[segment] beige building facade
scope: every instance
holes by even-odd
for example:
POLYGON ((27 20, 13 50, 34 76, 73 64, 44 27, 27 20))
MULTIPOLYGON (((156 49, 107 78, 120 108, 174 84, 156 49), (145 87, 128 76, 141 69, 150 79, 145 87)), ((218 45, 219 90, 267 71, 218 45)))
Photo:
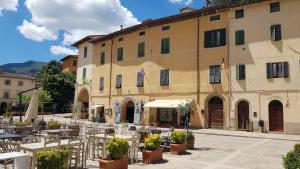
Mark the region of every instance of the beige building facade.
POLYGON ((19 94, 20 92, 28 90, 36 87, 36 79, 30 75, 13 73, 3 72, 0 71, 0 112, 1 114, 5 113, 6 110, 9 105, 13 105, 17 103, 19 94))
POLYGON ((300 3, 295 0, 284 1, 274 0, 240 5, 207 7, 197 10, 183 10, 181 14, 154 20, 148 20, 138 25, 102 36, 92 36, 84 38, 73 45, 79 48, 79 54, 75 103, 85 107, 84 117, 101 122, 122 122, 154 124, 164 127, 185 127, 186 117, 178 110, 181 103, 191 103, 192 109, 188 115, 189 122, 193 128, 211 128, 237 130, 259 130, 258 122, 263 123, 266 131, 293 133, 299 133, 300 121, 297 114, 299 80, 296 75, 299 70, 299 39, 300 29, 297 20, 300 14, 295 7, 300 3), (272 65, 279 77, 269 77, 274 72, 269 72, 272 65), (286 66, 288 61, 288 78, 284 78, 286 66), (281 130, 278 120, 282 120, 284 126, 281 130), (283 39, 276 39, 280 31, 283 39), (261 19, 261 23, 258 24, 257 18, 261 19), (277 41, 270 41, 273 37, 277 41), (271 64, 274 62, 283 62, 276 64, 271 64), (281 29, 274 25, 280 25, 281 29), (276 12, 271 12, 271 8, 276 12), (283 115, 279 115, 281 110, 283 115))

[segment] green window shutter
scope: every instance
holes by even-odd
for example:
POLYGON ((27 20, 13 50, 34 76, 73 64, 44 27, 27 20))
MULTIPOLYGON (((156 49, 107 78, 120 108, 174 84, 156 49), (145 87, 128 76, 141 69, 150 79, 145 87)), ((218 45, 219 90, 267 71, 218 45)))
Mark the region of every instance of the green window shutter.
POLYGON ((220 31, 220 44, 219 42, 220 46, 226 45, 226 29, 222 29, 218 31, 220 31))
POLYGON ((289 78, 289 63, 287 62, 283 62, 283 68, 284 78, 289 78))
POLYGON ((139 43, 138 46, 138 57, 144 57, 145 53, 145 43, 143 42, 141 43, 139 43))
POLYGON ((210 43, 211 45, 210 41, 211 37, 210 39, 211 35, 211 31, 206 31, 204 34, 204 48, 210 48, 211 47, 210 43))
POLYGON ((245 80, 246 76, 246 72, 245 65, 240 65, 240 80, 245 80))
POLYGON ((122 75, 117 75, 116 78, 116 88, 121 88, 122 86, 122 75))
POLYGON ((236 80, 240 80, 240 65, 236 65, 236 80))
POLYGON ((242 30, 238 30, 240 31, 236 31, 235 34, 235 41, 236 45, 243 45, 245 42, 244 35, 244 31, 242 30))
POLYGON ((221 83, 221 66, 220 65, 216 65, 214 68, 215 74, 215 83, 221 83))
POLYGON ((166 45, 165 43, 166 47, 166 53, 170 53, 170 38, 166 38, 166 45))
POLYGON ((274 26, 276 27, 275 31, 276 37, 276 41, 282 40, 281 26, 282 25, 278 25, 274 26))
POLYGON ((82 80, 83 78, 85 81, 86 77, 86 68, 83 68, 82 80))
POLYGON ((272 64, 270 63, 265 64, 267 65, 267 79, 272 79, 273 77, 273 75, 272 64))
POLYGON ((100 60, 100 64, 105 64, 105 52, 101 52, 100 60))
POLYGON ((165 38, 161 39, 161 54, 165 54, 170 53, 170 38, 165 38))
POLYGON ((117 61, 122 61, 123 59, 123 48, 118 48, 117 57, 117 61))
POLYGON ((104 90, 104 77, 101 77, 100 80, 99 90, 104 90))
POLYGON ((169 85, 169 70, 167 70, 169 69, 165 70, 165 80, 164 85, 169 85))
POLYGON ((211 84, 215 82, 214 79, 215 79, 215 75, 214 66, 209 66, 209 81, 211 84))
POLYGON ((163 86, 164 84, 164 80, 165 82, 164 77, 164 70, 161 70, 160 73, 160 85, 163 86))

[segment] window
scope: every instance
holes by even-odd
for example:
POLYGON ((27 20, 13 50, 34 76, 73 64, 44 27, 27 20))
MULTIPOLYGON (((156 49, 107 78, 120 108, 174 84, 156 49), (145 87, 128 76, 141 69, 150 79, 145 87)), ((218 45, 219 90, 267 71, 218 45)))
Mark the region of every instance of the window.
POLYGON ((99 90, 104 90, 104 77, 100 77, 99 88, 99 90))
POLYGON ((275 2, 277 3, 271 3, 270 6, 270 13, 276 12, 280 11, 280 2, 275 2))
POLYGON ((170 26, 168 24, 167 26, 163 26, 162 29, 163 31, 171 29, 170 28, 170 26))
POLYGON ((73 67, 77 67, 77 61, 74 60, 73 63, 73 67))
POLYGON ((100 57, 100 63, 101 65, 105 64, 105 52, 101 52, 100 57))
POLYGON ((119 41, 123 41, 123 37, 122 37, 117 40, 119 41))
POLYGON ((226 29, 217 29, 219 30, 215 30, 207 31, 205 33, 205 42, 204 46, 205 48, 209 48, 218 47, 226 45, 226 29))
POLYGON ((10 96, 9 92, 4 92, 3 98, 4 97, 6 99, 8 99, 10 96))
POLYGON ((107 44, 103 43, 101 45, 102 47, 106 47, 104 46, 107 44))
POLYGON ((289 63, 287 62, 278 62, 276 63, 267 63, 267 79, 278 78, 289 78, 289 63))
POLYGON ((5 80, 4 83, 6 85, 11 85, 11 80, 5 80))
POLYGON ((160 84, 161 86, 165 86, 169 85, 169 69, 163 69, 165 70, 161 70, 160 75, 160 84))
POLYGON ((236 79, 239 80, 245 80, 246 75, 245 70, 245 65, 243 64, 239 64, 241 65, 236 65, 236 79))
POLYGON ((271 28, 271 40, 274 41, 280 41, 282 38, 281 29, 281 25, 279 24, 275 25, 272 25, 271 28))
POLYGON ((86 78, 86 68, 83 68, 82 79, 85 80, 86 78))
POLYGON ((173 115, 174 109, 168 108, 160 108, 162 109, 157 109, 157 121, 161 123, 171 123, 173 120, 173 115))
POLYGON ((143 87, 144 85, 144 76, 141 72, 137 72, 137 87, 143 87))
POLYGON ((210 84, 217 83, 221 83, 221 66, 219 65, 213 65, 209 66, 209 80, 210 84))
POLYGON ((235 17, 236 19, 243 18, 244 18, 244 10, 242 9, 238 10, 236 10, 235 13, 235 17))
POLYGON ((166 54, 170 53, 170 38, 165 38, 161 39, 161 54, 166 54))
POLYGON ((116 75, 116 88, 122 88, 122 76, 123 75, 120 74, 116 75))
POLYGON ((84 48, 84 58, 88 57, 87 56, 87 49, 89 48, 85 47, 84 48))
POLYGON ((145 31, 141 31, 143 32, 139 32, 139 36, 144 36, 145 35, 145 31))
POLYGON ((145 53, 145 44, 146 43, 142 42, 138 44, 138 57, 144 57, 145 53))
POLYGON ((23 86, 23 81, 19 81, 18 84, 18 86, 23 86))
POLYGON ((235 41, 236 45, 244 45, 245 43, 244 30, 239 30, 235 32, 235 41))
POLYGON ((122 61, 123 59, 123 48, 118 48, 117 55, 117 61, 122 61))
POLYGON ((220 20, 220 15, 215 15, 210 17, 210 21, 213 21, 220 20))

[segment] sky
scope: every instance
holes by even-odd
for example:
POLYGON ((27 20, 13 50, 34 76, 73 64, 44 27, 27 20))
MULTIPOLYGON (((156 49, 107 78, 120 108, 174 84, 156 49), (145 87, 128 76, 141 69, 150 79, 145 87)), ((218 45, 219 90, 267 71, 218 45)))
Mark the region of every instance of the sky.
POLYGON ((19 63, 31 60, 47 62, 54 59, 59 60, 69 54, 76 54, 78 50, 70 46, 71 44, 88 35, 95 34, 107 34, 120 29, 120 25, 127 27, 137 24, 147 19, 155 19, 176 14, 178 14, 180 9, 184 7, 200 8, 204 6, 205 0, 0 0, 0 65, 8 63, 19 63))

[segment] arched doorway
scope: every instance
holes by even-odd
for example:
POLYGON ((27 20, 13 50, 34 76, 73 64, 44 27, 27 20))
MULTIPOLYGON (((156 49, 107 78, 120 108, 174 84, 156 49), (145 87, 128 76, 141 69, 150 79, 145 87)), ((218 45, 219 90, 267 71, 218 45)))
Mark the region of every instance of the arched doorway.
POLYGON ((133 102, 132 101, 128 101, 126 105, 126 121, 129 123, 133 123, 134 121, 134 116, 135 106, 133 102))
POLYGON ((0 105, 0 115, 3 115, 6 111, 7 107, 7 103, 6 102, 2 102, 0 105))
POLYGON ((210 99, 208 103, 208 128, 210 128, 223 129, 224 125, 223 104, 223 102, 221 98, 217 97, 214 97, 210 99))
POLYGON ((78 97, 78 102, 79 102, 81 107, 80 108, 81 117, 79 118, 87 119, 89 115, 89 94, 87 90, 86 89, 82 89, 79 94, 78 97))
POLYGON ((248 102, 244 101, 240 101, 238 104, 238 113, 237 111, 238 119, 238 129, 241 130, 247 130, 249 127, 249 106, 248 102))
POLYGON ((276 100, 274 100, 269 103, 269 129, 270 131, 283 132, 284 128, 283 111, 283 105, 280 101, 276 100))

